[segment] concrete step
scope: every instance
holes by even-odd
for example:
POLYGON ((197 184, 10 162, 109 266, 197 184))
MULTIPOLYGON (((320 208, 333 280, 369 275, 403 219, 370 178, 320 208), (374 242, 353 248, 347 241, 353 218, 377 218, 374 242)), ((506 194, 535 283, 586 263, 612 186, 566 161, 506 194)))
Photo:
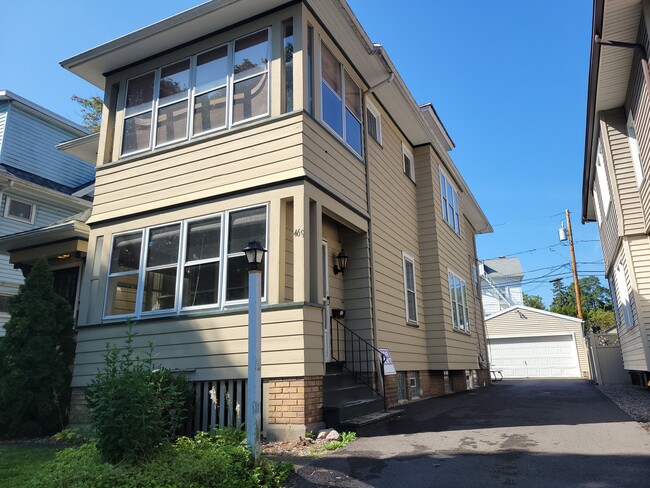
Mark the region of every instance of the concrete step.
POLYGON ((384 410, 384 400, 377 395, 370 399, 362 399, 347 401, 336 406, 331 406, 323 407, 323 413, 324 421, 327 427, 339 428, 344 422, 354 418, 380 412, 384 410))
POLYGON ((334 407, 349 401, 365 399, 371 399, 376 395, 371 388, 365 385, 359 384, 351 384, 353 385, 343 386, 335 388, 325 388, 324 393, 324 406, 329 407, 334 407))
POLYGON ((352 431, 359 433, 389 422, 391 420, 396 418, 401 415, 404 411, 403 409, 392 409, 392 410, 377 412, 349 419, 341 423, 339 427, 343 431, 352 431))
POLYGON ((325 391, 332 390, 344 387, 360 384, 358 380, 353 373, 347 372, 343 372, 339 373, 334 373, 326 374, 323 378, 323 386, 325 391))

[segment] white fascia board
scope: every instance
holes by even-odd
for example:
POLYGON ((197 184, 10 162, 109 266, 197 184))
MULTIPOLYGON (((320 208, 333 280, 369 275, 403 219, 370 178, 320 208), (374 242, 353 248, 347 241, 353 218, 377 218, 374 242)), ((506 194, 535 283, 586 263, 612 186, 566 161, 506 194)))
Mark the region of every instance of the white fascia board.
POLYGON ((97 132, 67 141, 62 142, 55 146, 56 149, 93 165, 96 167, 100 133, 97 132))

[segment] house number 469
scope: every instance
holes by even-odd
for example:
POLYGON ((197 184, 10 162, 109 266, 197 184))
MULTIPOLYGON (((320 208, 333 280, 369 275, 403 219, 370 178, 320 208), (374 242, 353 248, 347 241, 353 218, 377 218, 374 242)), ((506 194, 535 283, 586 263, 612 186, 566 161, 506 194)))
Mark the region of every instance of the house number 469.
POLYGON ((303 229, 299 229, 299 228, 294 230, 294 237, 304 237, 305 234, 303 229))

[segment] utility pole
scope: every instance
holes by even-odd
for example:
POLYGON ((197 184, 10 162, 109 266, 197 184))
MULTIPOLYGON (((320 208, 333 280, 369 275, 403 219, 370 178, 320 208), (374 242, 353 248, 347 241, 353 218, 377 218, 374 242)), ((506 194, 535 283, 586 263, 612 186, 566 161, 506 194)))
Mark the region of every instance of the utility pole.
POLYGON ((578 318, 583 319, 583 314, 581 302, 581 297, 576 264, 572 231, 570 216, 570 213, 568 209, 566 209, 566 216, 570 250, 571 256, 572 267, 576 300, 578 318))

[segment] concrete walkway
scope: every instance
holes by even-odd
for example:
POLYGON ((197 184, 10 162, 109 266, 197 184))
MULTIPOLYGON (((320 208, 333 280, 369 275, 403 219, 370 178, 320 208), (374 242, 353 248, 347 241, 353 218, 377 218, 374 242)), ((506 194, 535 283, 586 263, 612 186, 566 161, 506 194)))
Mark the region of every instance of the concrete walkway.
POLYGON ((501 381, 490 387, 451 396, 422 401, 409 405, 401 418, 360 438, 346 447, 299 469, 289 480, 287 487, 317 487, 321 486, 407 488, 432 487, 572 487, 598 488, 650 486, 650 434, 618 408, 589 382, 577 380, 501 381))

